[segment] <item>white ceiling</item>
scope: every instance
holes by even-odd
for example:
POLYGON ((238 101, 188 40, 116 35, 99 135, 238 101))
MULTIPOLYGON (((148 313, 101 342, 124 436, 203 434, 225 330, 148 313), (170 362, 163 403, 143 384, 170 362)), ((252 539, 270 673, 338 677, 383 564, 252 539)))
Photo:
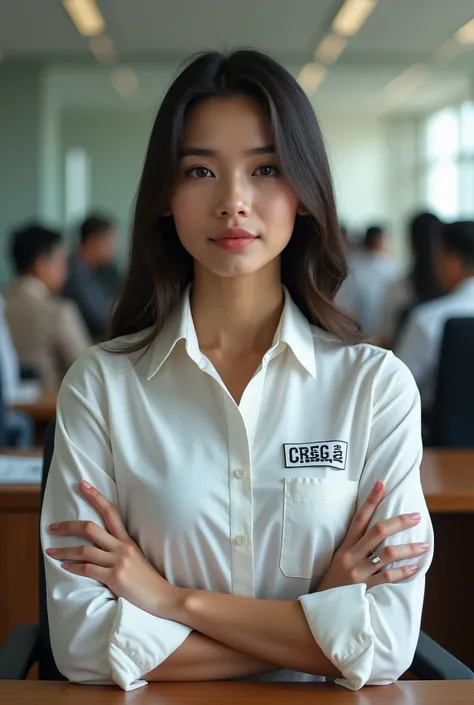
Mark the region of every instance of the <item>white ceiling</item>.
MULTIPOLYGON (((208 48, 223 48, 235 46, 253 46, 272 53, 296 74, 302 65, 311 59, 319 39, 327 32, 342 0, 175 0, 96 0, 105 20, 107 33, 115 43, 121 64, 134 67, 139 76, 142 93, 153 88, 152 64, 175 66, 178 61, 193 52, 208 48)), ((315 96, 315 105, 324 108, 342 110, 370 103, 371 107, 390 111, 423 110, 445 101, 461 99, 474 94, 474 49, 465 50, 447 65, 439 65, 434 59, 436 51, 465 23, 474 17, 474 0, 379 0, 376 8, 358 35, 350 40, 346 49, 335 65, 330 68, 326 81, 315 96), (384 103, 384 87, 409 67, 420 62, 432 68, 429 76, 416 90, 394 102, 384 103)), ((79 85, 71 86, 71 105, 96 94, 99 99, 122 100, 109 85, 107 72, 97 70, 86 40, 79 35, 59 0, 0 0, 0 48, 5 58, 5 66, 10 60, 40 58, 57 67, 76 67, 75 75, 87 81, 88 90, 79 85)))

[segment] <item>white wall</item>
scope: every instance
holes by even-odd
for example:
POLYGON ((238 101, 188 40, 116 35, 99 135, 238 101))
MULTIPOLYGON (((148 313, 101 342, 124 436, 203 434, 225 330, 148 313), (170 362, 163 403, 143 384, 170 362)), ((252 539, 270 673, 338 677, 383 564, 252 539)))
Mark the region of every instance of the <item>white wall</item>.
POLYGON ((384 127, 375 115, 329 115, 319 114, 319 118, 325 139, 332 170, 340 219, 351 230, 361 231, 372 222, 387 222, 387 168, 384 127))

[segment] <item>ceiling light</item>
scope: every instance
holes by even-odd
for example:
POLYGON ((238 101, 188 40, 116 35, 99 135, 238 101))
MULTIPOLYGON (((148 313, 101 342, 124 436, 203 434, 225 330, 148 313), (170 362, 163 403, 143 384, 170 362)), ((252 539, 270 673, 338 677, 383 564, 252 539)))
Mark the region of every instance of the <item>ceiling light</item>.
POLYGON ((323 64, 311 63, 304 66, 301 70, 297 80, 302 88, 308 95, 312 95, 317 90, 324 80, 327 72, 323 64))
POLYGON ((376 6, 377 0, 346 0, 333 22, 332 29, 338 34, 349 37, 356 35, 370 14, 376 6))
POLYGON ((474 44, 474 19, 466 24, 457 31, 455 36, 458 42, 463 45, 474 44))
POLYGON ((115 70, 112 74, 111 79, 112 84, 119 93, 124 97, 128 98, 138 91, 139 85, 138 79, 136 75, 132 70, 125 68, 115 70))
POLYGON ((328 34, 321 42, 317 48, 315 54, 315 59, 318 59, 326 63, 333 63, 340 55, 348 42, 344 37, 333 34, 328 34))
POLYGON ((89 46, 91 51, 99 63, 110 64, 114 62, 117 58, 117 54, 112 40, 107 35, 100 35, 96 37, 92 37, 89 41, 89 46))
POLYGON ((69 14, 79 33, 85 36, 90 37, 98 35, 104 31, 105 25, 105 21, 96 4, 95 0, 62 0, 64 7, 69 14))

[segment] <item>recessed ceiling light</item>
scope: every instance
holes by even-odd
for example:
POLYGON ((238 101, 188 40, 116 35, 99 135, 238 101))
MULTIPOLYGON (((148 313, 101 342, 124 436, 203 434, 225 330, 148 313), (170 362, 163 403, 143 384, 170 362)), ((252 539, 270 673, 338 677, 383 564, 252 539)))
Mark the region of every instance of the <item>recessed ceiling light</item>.
POLYGON ((333 63, 340 55, 344 49, 347 43, 347 38, 334 34, 329 34, 321 41, 315 52, 315 59, 318 59, 326 63, 333 63))
POLYGON ((458 30, 455 35, 457 41, 461 44, 466 45, 470 44, 474 44, 474 19, 470 21, 458 30))
POLYGON ((95 0, 62 0, 64 7, 70 16, 80 34, 89 37, 96 36, 102 33, 105 27, 105 21, 99 9, 96 4, 95 0))
POLYGON ((326 69, 322 64, 314 63, 309 63, 302 68, 297 79, 300 85, 308 95, 312 95, 319 87, 323 82, 327 73, 326 69))
POLYGON ((360 29, 376 6, 377 0, 346 0, 333 22, 332 29, 338 34, 349 37, 355 35, 360 29))

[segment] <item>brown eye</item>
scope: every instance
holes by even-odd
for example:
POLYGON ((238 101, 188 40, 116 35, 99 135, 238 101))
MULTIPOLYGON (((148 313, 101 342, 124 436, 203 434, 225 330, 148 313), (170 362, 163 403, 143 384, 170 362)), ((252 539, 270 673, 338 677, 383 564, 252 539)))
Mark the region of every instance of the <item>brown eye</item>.
POLYGON ((213 175, 212 171, 205 167, 192 167, 186 171, 187 176, 191 178, 201 179, 204 178, 208 178, 213 175))
POLYGON ((263 165, 259 167, 258 168, 254 173, 257 175, 265 177, 272 177, 278 175, 278 168, 272 165, 263 165))

